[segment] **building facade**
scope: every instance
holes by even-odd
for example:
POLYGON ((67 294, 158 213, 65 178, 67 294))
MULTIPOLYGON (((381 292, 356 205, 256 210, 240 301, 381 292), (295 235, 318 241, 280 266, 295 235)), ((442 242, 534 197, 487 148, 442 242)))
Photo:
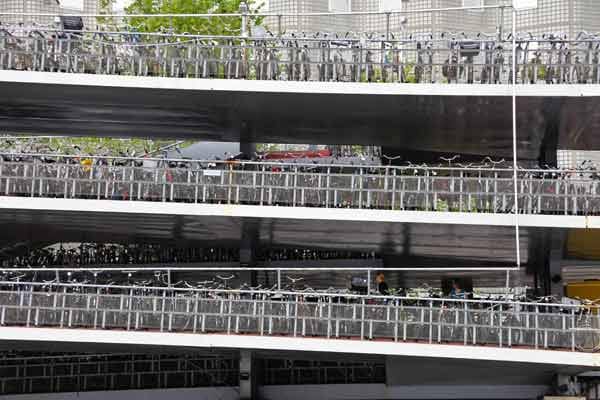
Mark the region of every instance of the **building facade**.
MULTIPOLYGON (((68 14, 97 14, 101 13, 100 0, 81 0, 77 2, 71 2, 68 4, 63 4, 58 0, 0 0, 0 10, 4 12, 23 14, 28 13, 68 14)), ((7 24, 23 23, 27 25, 33 24, 38 25, 50 25, 54 23, 54 18, 51 16, 9 16, 0 16, 0 23, 7 24)), ((88 29, 96 29, 97 25, 96 18, 92 17, 84 17, 84 26, 88 29)))
MULTIPOLYGON (((408 11, 482 5, 498 5, 504 0, 317 0, 271 0, 264 3, 262 10, 274 13, 292 14, 297 13, 360 12, 376 13, 388 11, 392 13, 389 18, 389 29, 395 36, 422 34, 438 35, 444 32, 459 34, 463 32, 494 34, 500 29, 505 33, 510 31, 512 24, 512 14, 508 8, 504 11, 497 9, 459 11, 446 11, 411 13, 404 17, 393 12, 402 10, 408 11)), ((541 35, 545 33, 563 33, 573 37, 582 31, 593 32, 600 30, 600 8, 595 0, 538 0, 538 9, 518 12, 517 31, 541 35)), ((348 32, 370 32, 385 33, 388 28, 388 18, 383 14, 362 14, 364 15, 318 16, 307 17, 285 16, 281 18, 282 30, 288 32, 334 32, 340 34, 348 32)), ((273 30, 279 27, 277 17, 269 17, 266 24, 273 30)))
MULTIPOLYGON (((0 0, 0 11, 11 13, 58 13, 60 9, 60 5, 59 0, 0 0)), ((53 23, 54 18, 50 16, 1 16, 0 20, 3 24, 22 23, 27 24, 48 25, 53 23)))

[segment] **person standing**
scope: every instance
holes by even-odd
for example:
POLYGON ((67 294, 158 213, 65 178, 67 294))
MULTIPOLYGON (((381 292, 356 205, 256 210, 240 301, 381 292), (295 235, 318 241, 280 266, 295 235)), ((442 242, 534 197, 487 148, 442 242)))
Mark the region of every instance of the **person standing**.
POLYGON ((388 295, 389 293, 389 288, 386 282, 385 281, 385 277, 383 272, 379 272, 376 277, 377 288, 379 293, 382 295, 388 295))

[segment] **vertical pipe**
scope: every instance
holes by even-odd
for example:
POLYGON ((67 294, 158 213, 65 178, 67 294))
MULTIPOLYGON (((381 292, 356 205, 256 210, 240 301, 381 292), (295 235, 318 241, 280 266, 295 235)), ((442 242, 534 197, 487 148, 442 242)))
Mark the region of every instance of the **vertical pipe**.
POLYGON ((279 268, 277 271, 277 289, 280 290, 281 290, 281 271, 279 268))
POLYGON ((512 66, 512 127, 513 153, 513 178, 514 192, 515 232, 516 254, 516 263, 519 269, 521 265, 520 253, 519 220, 518 200, 517 177, 517 142, 516 97, 516 79, 517 75, 516 70, 517 65, 516 58, 516 24, 517 12, 513 5, 512 12, 512 51, 513 55, 512 66))

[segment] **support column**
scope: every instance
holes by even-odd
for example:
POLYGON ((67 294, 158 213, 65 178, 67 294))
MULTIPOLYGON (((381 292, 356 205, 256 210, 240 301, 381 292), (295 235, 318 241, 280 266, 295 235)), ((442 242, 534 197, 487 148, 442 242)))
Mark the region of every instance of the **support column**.
MULTIPOLYGON (((401 228, 397 229, 398 225, 390 225, 385 234, 385 239, 380 248, 380 253, 382 258, 383 270, 389 267, 397 267, 405 264, 407 260, 411 258, 411 229, 410 224, 406 223, 407 224, 401 224, 401 228), (402 230, 403 239, 401 243, 398 243, 394 240, 400 235, 396 232, 402 230), (402 253, 397 253, 397 247, 402 246, 402 253)), ((403 272, 396 271, 385 273, 387 283, 390 287, 397 288, 401 288, 405 287, 405 276, 403 272)), ((373 273, 373 278, 376 276, 373 273)))
POLYGON ((253 372, 253 358, 252 351, 248 350, 240 350, 239 371, 239 386, 240 400, 250 400, 255 398, 255 387, 254 382, 255 378, 253 372))
MULTIPOLYGON (((258 221, 250 220, 245 220, 242 224, 241 240, 240 245, 240 267, 256 267, 256 254, 258 243, 258 238, 259 230, 258 221)), ((258 279, 256 271, 242 271, 239 275, 241 282, 245 282, 253 286, 257 286, 257 279, 258 279)))
POLYGON ((560 136, 560 128, 561 122, 560 118, 561 114, 561 109, 563 105, 563 99, 552 98, 548 99, 543 99, 544 115, 549 116, 545 127, 543 133, 538 162, 541 166, 547 165, 551 167, 557 167, 557 153, 560 136))
MULTIPOLYGON (((240 267, 256 267, 256 254, 259 230, 258 225, 259 223, 255 220, 243 220, 241 230, 240 255, 240 267)), ((256 143, 253 142, 252 133, 252 127, 244 120, 240 126, 240 152, 250 159, 254 157, 256 150, 256 143)), ((239 273, 240 282, 244 282, 248 283, 252 286, 257 286, 257 276, 256 272, 246 271, 239 273)))
POLYGON ((248 158, 252 159, 256 150, 257 146, 255 142, 254 142, 252 125, 245 121, 242 121, 239 127, 240 133, 239 131, 240 141, 239 145, 240 149, 240 152, 244 153, 248 158))
POLYGON ((550 241, 551 243, 548 260, 548 269, 551 294, 560 297, 564 295, 563 284, 562 280, 559 280, 562 271, 561 268, 561 262, 563 258, 563 254, 566 237, 566 233, 562 230, 560 231, 552 232, 550 241))

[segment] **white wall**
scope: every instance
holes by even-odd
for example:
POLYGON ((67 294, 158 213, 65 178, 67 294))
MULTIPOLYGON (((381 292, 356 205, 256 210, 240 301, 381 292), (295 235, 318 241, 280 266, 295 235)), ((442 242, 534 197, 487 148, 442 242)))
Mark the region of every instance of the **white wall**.
POLYGON ((366 400, 399 399, 410 399, 414 400, 421 399, 482 399, 486 398, 501 399, 512 399, 535 398, 544 393, 548 387, 541 385, 518 385, 514 386, 500 385, 417 385, 387 386, 383 384, 354 384, 350 385, 301 385, 279 386, 264 386, 259 388, 260 399, 271 400, 344 399, 366 400))
POLYGON ((68 400, 72 399, 81 400, 163 400, 185 400, 192 399, 196 400, 207 399, 236 400, 239 398, 238 389, 230 387, 217 387, 215 388, 187 388, 183 389, 147 390, 107 391, 85 392, 60 393, 42 394, 14 395, 0 396, 1 400, 68 400))

